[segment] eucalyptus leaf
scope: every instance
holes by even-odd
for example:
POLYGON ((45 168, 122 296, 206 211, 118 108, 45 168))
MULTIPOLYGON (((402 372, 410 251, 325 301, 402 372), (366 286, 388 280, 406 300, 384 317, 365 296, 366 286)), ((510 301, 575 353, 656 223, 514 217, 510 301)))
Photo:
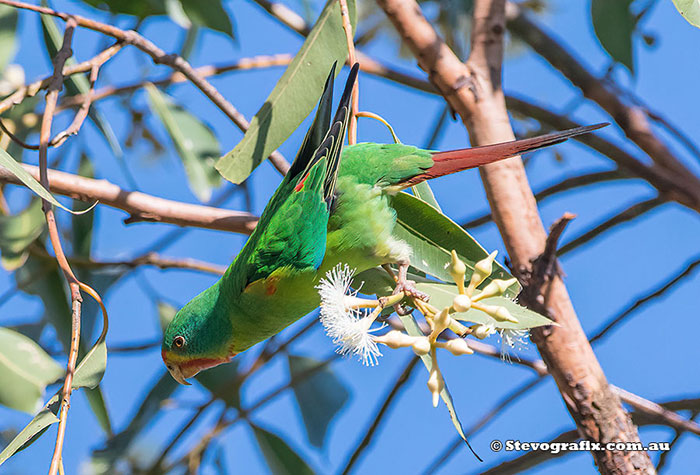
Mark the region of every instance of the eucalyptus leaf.
POLYGON ((164 333, 167 327, 174 317, 177 311, 177 309, 171 305, 165 302, 159 301, 157 304, 157 309, 159 318, 160 326, 164 333))
MULTIPOLYGON (((344 64, 348 53, 345 34, 343 29, 338 0, 329 0, 304 43, 263 105, 251 121, 248 131, 234 149, 219 159, 216 165, 217 170, 228 180, 237 184, 242 183, 258 165, 286 140, 312 110, 321 95, 328 73, 333 63, 344 64)), ((354 0, 347 1, 351 22, 354 28, 356 16, 354 0)))
MULTIPOLYGON (((15 277, 18 287, 25 292, 40 297, 44 306, 44 315, 48 322, 54 327, 58 339, 67 354, 70 345, 72 318, 68 297, 62 276, 54 259, 49 257, 45 258, 30 255, 23 266, 16 270, 15 277)), ((37 242, 36 245, 38 249, 45 252, 45 247, 37 242)))
POLYGON ((691 24, 699 28, 700 28, 700 0, 673 0, 673 2, 680 14, 691 24))
POLYGON ((0 71, 4 71, 6 67, 15 55, 16 49, 16 30, 18 15, 18 9, 7 5, 0 5, 0 71))
POLYGON ((600 43, 613 60, 626 66, 633 75, 635 71, 632 38, 637 22, 637 18, 630 10, 630 6, 633 0, 591 0, 591 14, 594 30, 600 43))
POLYGON ((200 201, 207 201, 211 198, 212 188, 220 185, 221 181, 220 177, 214 168, 214 159, 220 155, 220 149, 217 139, 211 130, 198 119, 180 107, 174 104, 172 100, 151 84, 146 84, 151 109, 155 112, 165 127, 181 158, 186 171, 191 189, 200 201))
POLYGON ((204 27, 224 33, 234 39, 234 33, 233 26, 228 14, 221 1, 217 0, 212 0, 205 2, 201 0, 179 0, 183 11, 191 23, 191 25, 204 27))
MULTIPOLYGON (((463 427, 456 411, 452 397, 445 381, 444 385, 444 389, 440 392, 440 396, 448 410, 452 422, 459 435, 469 448, 474 452, 467 440, 463 427)), ((425 336, 419 327, 413 315, 409 313, 408 315, 403 316, 399 315, 400 318, 408 334, 412 336, 425 336)), ((432 368, 432 358, 430 354, 421 355, 422 361, 428 371, 432 368)))
MULTIPOLYGON (((59 421, 58 414, 60 407, 60 399, 61 389, 47 402, 44 407, 30 422, 3 450, 0 454, 0 465, 17 452, 29 446, 41 436, 49 426, 59 421)), ((104 333, 93 347, 77 365, 72 384, 73 389, 84 387, 94 388, 98 385, 103 375, 106 364, 106 347, 104 339, 106 332, 104 333)))
MULTIPOLYGON (((294 394, 299 407, 309 441, 313 445, 318 448, 323 447, 330 422, 343 407, 349 399, 349 391, 330 367, 326 366, 293 386, 294 394)), ((317 359, 300 356, 288 355, 288 361, 291 380, 301 374, 307 373, 311 368, 317 368, 321 362, 317 359)))
POLYGON ((212 393, 212 395, 223 401, 229 406, 236 408, 240 408, 240 384, 238 372, 238 359, 233 359, 230 363, 217 366, 206 370, 198 374, 195 379, 204 387, 212 393))
POLYGON ((315 473, 296 451, 289 446, 281 437, 258 426, 251 423, 250 425, 254 432, 255 437, 271 472, 277 475, 311 475, 315 473))
POLYGON ((52 204, 74 214, 76 213, 63 205, 47 190, 27 171, 3 149, 0 146, 0 165, 8 170, 14 175, 26 186, 38 195, 48 201, 52 204))
POLYGON ((44 407, 30 422, 0 453, 0 466, 13 455, 29 446, 37 439, 53 424, 59 422, 58 413, 60 406, 59 396, 57 392, 44 407))
MULTIPOLYGON (((455 250, 471 272, 467 272, 467 280, 473 271, 475 263, 488 256, 487 252, 476 240, 453 221, 433 207, 419 199, 406 193, 399 193, 391 198, 391 206, 396 210, 397 222, 394 232, 394 236, 408 243, 412 247, 411 265, 417 269, 446 282, 453 282, 447 267, 451 258, 451 251, 455 250)), ((482 286, 494 279, 507 280, 513 278, 504 267, 495 261, 493 272, 482 286)), ((520 285, 516 283, 507 290, 507 296, 516 296, 520 290, 520 285)))
POLYGON ((16 215, 8 216, 0 215, 0 252, 2 255, 2 265, 6 270, 11 271, 16 269, 23 265, 27 257, 27 247, 40 236, 45 226, 45 218, 41 208, 41 200, 33 200, 26 209, 16 215))
POLYGON ((438 203, 430 186, 426 180, 410 188, 415 197, 416 197, 428 204, 437 210, 441 212, 441 208, 438 203))
MULTIPOLYGON (((553 324, 551 320, 533 311, 519 305, 510 298, 506 297, 490 297, 479 301, 480 303, 505 307, 512 315, 518 319, 519 323, 504 321, 498 321, 484 312, 473 308, 463 313, 455 313, 451 315, 455 319, 488 325, 492 323, 496 328, 513 329, 526 329, 553 324)), ((435 283, 417 283, 416 287, 430 296, 430 303, 440 309, 451 306, 454 298, 459 293, 455 285, 435 283)))
POLYGON ((163 406, 163 401, 167 400, 180 386, 167 371, 163 370, 143 399, 136 413, 129 421, 128 425, 125 429, 108 440, 106 446, 98 450, 93 453, 93 458, 102 465, 110 466, 118 457, 123 456, 136 438, 141 432, 160 412, 163 406))
POLYGON ((22 412, 34 413, 41 404, 46 386, 59 380, 64 373, 64 369, 47 354, 37 343, 25 336, 7 328, 0 327, 0 382, 0 404, 22 412))

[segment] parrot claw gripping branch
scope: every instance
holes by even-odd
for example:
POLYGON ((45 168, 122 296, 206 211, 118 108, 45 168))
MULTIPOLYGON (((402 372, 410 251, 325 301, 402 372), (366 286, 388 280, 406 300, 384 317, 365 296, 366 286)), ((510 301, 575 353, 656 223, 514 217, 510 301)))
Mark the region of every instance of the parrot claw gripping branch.
MULTIPOLYGON (((192 299, 177 313, 164 334, 161 354, 170 373, 180 384, 205 369, 224 363, 239 353, 276 334, 320 305, 322 323, 341 353, 356 355, 363 363, 373 366, 381 355, 378 344, 391 348, 409 347, 424 360, 429 370, 428 385, 435 406, 446 390, 436 357, 436 349, 444 349, 455 355, 472 354, 465 336, 484 338, 498 331, 504 347, 513 347, 524 340, 530 327, 552 324, 550 320, 513 303, 520 284, 494 261, 495 253, 487 255, 478 244, 446 254, 441 282, 408 271, 416 250, 395 234, 398 226, 394 199, 404 190, 428 180, 543 148, 608 125, 600 124, 504 143, 444 152, 429 151, 399 143, 389 144, 365 143, 342 147, 349 119, 352 91, 359 71, 356 63, 351 69, 335 115, 331 116, 335 64, 331 69, 313 121, 288 172, 267 205, 253 234, 220 280, 192 299), (381 293, 378 299, 359 298, 353 282, 374 269, 390 282, 379 290, 363 286, 363 294, 381 293), (386 307, 395 306, 407 332, 396 329, 382 333, 384 326, 371 328, 386 307), (415 321, 404 309, 416 309, 425 317, 427 331, 406 324, 415 321), (447 328, 459 338, 444 339, 447 328), (498 277, 492 274, 494 265, 499 267, 498 277)), ((466 233, 441 214, 441 218, 456 228, 453 232, 466 233)))

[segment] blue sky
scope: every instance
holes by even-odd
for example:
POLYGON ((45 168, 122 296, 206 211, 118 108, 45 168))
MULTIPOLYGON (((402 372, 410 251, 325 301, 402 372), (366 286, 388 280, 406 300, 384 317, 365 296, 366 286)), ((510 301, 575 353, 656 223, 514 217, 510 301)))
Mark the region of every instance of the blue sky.
MULTIPOLYGON (((615 313, 682 268, 696 254, 700 223, 696 214, 675 204, 666 204, 640 219, 619 228, 563 257, 562 264, 570 293, 585 332, 592 334, 615 313)), ((700 277, 694 275, 637 313, 594 348, 610 382, 653 401, 697 397, 697 336, 700 330, 697 294, 700 277)), ((638 73, 633 79, 619 67, 614 77, 693 138, 699 130, 697 87, 700 65, 689 52, 697 49, 700 33, 680 17, 670 2, 658 2, 642 28, 657 35, 657 46, 650 48, 635 40, 638 73)), ((321 452, 309 446, 291 391, 252 415, 253 421, 283 436, 322 474, 340 469, 410 355, 408 351, 386 351, 379 365, 369 369, 352 360, 338 360, 332 367, 351 391, 351 399, 332 425, 326 446, 321 452)), ((420 473, 455 435, 444 406, 433 410, 425 383, 428 373, 418 367, 357 468, 357 473, 420 473)), ((466 449, 457 450, 438 473, 476 473, 508 456, 488 451, 491 439, 541 441, 575 427, 552 381, 546 380, 471 438, 471 444, 486 461, 480 465, 466 449)), ((479 356, 457 358, 446 356, 440 362, 464 425, 469 428, 503 395, 534 377, 528 369, 479 356)), ((294 53, 302 41, 248 1, 227 3, 237 26, 238 44, 219 34, 204 31, 191 60, 197 66, 261 54, 294 53)), ((368 76, 361 76, 361 108, 385 116, 403 142, 423 146, 444 103, 439 98, 368 76)), ((565 241, 632 204, 653 196, 655 191, 638 179, 560 194, 541 203, 540 210, 546 227, 566 211, 578 214, 563 236, 565 241)), ((158 350, 131 356, 111 356, 103 385, 117 431, 129 421, 146 391, 163 370, 158 350)), ((156 309, 141 280, 130 276, 113 287, 106 297, 112 323, 107 343, 115 345, 154 340, 160 333, 156 309)), ((530 98, 555 110, 564 110, 581 94, 537 56, 524 49, 506 59, 504 70, 505 91, 530 98)), ((181 164, 161 127, 150 117, 167 154, 154 160, 147 150, 137 150, 126 159, 142 190, 155 195, 194 203, 181 164)), ((123 225, 124 213, 98 205, 94 255, 103 259, 130 258, 173 229, 170 225, 149 224, 123 225)), ((602 75, 610 63, 595 38, 589 18, 589 3, 552 1, 550 14, 541 18, 592 70, 602 75)), ((577 172, 612 169, 611 162, 573 142, 556 147, 566 160, 558 163, 551 152, 539 153, 528 165, 528 176, 535 191, 577 172)), ((477 172, 472 171, 435 180, 431 185, 445 213, 459 222, 481 214, 488 208, 477 172)), ((284 70, 276 69, 235 73, 212 79, 215 86, 249 118, 254 114, 284 70)), ((196 229, 162 251, 164 255, 228 264, 244 242, 243 236, 196 229)), ((80 393, 70 411, 65 457, 67 473, 76 473, 104 437, 80 393)), ((191 408, 206 400, 206 392, 194 386, 177 390, 179 405, 164 410, 138 441, 140 453, 161 449, 173 430, 191 415, 191 408)), ((139 272, 164 300, 181 305, 215 280, 212 276, 185 271, 145 269, 139 272)), ((215 130, 223 152, 230 150, 243 135, 191 85, 179 85, 167 91, 215 130)), ((227 432, 220 443, 231 472, 264 473, 268 470, 249 428, 240 423, 227 432)), ((127 187, 126 181, 112 155, 92 125, 87 125, 72 145, 64 169, 74 170, 81 149, 91 157, 98 176, 127 187)), ((23 66, 29 79, 41 77, 50 70, 45 54, 37 54, 38 16, 24 11, 20 17, 21 44, 15 60, 23 66)), ((123 83, 147 73, 152 78, 167 73, 133 48, 118 55, 103 72, 100 84, 123 83)), ((55 429, 3 467, 5 473, 37 473, 48 467, 55 429)), ((287 381, 287 362, 279 357, 243 386, 243 401, 249 403, 287 381)), ((40 300, 20 294, 1 307, 0 326, 33 319, 43 311, 40 300)), ((178 50, 184 31, 163 18, 147 20, 141 31, 166 51, 178 50)), ((280 180, 279 175, 265 162, 251 178, 253 212, 260 213, 280 180)), ((687 473, 696 466, 700 439, 685 434, 668 462, 668 473, 687 473)), ((591 455, 581 452, 539 466, 532 473, 594 473, 591 455)), ((293 345, 291 353, 324 358, 334 352, 331 343, 318 328, 293 345)), ((385 35, 366 51, 418 75, 422 74, 411 59, 398 57, 396 41, 385 35)), ((117 99, 98 103, 123 141, 129 120, 117 99)), ((78 29, 73 46, 78 60, 89 58, 102 43, 98 34, 78 29)), ((450 122, 435 148, 461 148, 469 142, 461 122, 450 122)), ((474 229, 473 234, 487 249, 505 251, 494 224, 474 229)), ((390 141, 387 131, 370 121, 360 121, 360 141, 390 141)), ((597 108, 585 103, 571 114, 577 120, 590 123, 608 119, 597 108)), ((214 411, 201 421, 174 454, 179 455, 213 424, 214 411)), ((26 424, 28 416, 0 407, 0 429, 26 424)), ((642 427, 642 441, 669 441, 674 435, 668 428, 642 427)), ((636 155, 641 153, 613 125, 600 133, 636 155)), ((287 158, 293 157, 304 131, 300 129, 279 149, 287 158)), ((106 17, 69 1, 55 1, 55 9, 106 17)), ((246 207, 241 192, 223 205, 234 210, 246 207)), ((13 277, 1 271, 0 290, 13 286, 13 277)), ((685 150, 672 143, 673 149, 698 171, 685 150)), ((143 92, 135 100, 144 111, 147 107, 143 92)), ((238 358, 250 363, 258 348, 238 358)), ((27 192, 14 189, 9 197, 20 199, 27 192)), ((67 114, 59 119, 56 129, 72 119, 67 114)), ((536 358, 536 350, 530 347, 524 354, 536 358)), ((37 156, 27 153, 26 160, 35 164, 37 156)), ((311 316, 286 331, 291 334, 311 316)), ((129 27, 129 21, 121 18, 120 26, 129 27)))

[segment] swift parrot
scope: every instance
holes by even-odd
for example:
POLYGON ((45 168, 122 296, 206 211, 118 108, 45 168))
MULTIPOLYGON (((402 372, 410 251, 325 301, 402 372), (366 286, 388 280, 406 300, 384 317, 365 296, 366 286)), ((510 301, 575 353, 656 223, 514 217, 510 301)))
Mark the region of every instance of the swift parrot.
POLYGON ((357 63, 351 69, 337 110, 331 122, 334 66, 325 85, 314 120, 291 167, 266 207, 252 235, 223 276, 179 310, 165 331, 162 346, 162 357, 171 375, 182 384, 202 370, 227 362, 235 355, 279 332, 318 306, 320 299, 315 287, 321 277, 339 263, 347 264, 358 272, 380 265, 395 264, 399 266, 397 288, 409 293, 414 292, 406 278, 411 251, 408 244, 392 236, 397 214, 390 206, 389 195, 423 181, 508 158, 565 141, 567 138, 586 133, 606 125, 600 124, 504 143, 444 152, 429 151, 402 144, 362 143, 342 148, 349 116, 351 93, 358 71, 357 63))

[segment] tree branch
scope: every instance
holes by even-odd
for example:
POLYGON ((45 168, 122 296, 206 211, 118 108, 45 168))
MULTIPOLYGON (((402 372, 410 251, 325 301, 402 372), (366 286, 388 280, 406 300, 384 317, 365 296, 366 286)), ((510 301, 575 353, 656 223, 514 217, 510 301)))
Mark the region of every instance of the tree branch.
MULTIPOLYGON (((127 191, 108 181, 87 178, 55 170, 49 170, 50 191, 87 202, 98 201, 102 204, 123 210, 139 220, 205 228, 247 234, 251 233, 257 223, 257 217, 249 213, 180 202, 161 198, 139 192, 127 191)), ((0 167, 0 182, 24 185, 14 175, 4 168, 0 167)), ((23 164, 22 166, 37 179, 40 170, 35 166, 23 164)))
POLYGON ((644 110, 636 105, 623 103, 620 92, 611 90, 600 80, 588 71, 574 55, 565 48, 558 39, 548 32, 513 3, 508 3, 508 29, 529 45, 563 75, 588 98, 595 102, 609 114, 633 142, 648 154, 659 167, 671 171, 677 180, 677 186, 687 192, 696 202, 695 209, 700 201, 700 181, 672 152, 653 131, 644 110))
MULTIPOLYGON (((514 136, 510 126, 501 85, 501 65, 503 54, 503 35, 505 31, 505 0, 477 0, 475 4, 471 53, 466 65, 461 62, 440 38, 423 16, 419 6, 412 0, 377 0, 434 84, 451 106, 461 117, 469 131, 472 144, 481 145, 513 140, 514 136)), ((591 441, 639 441, 639 436, 615 394, 611 389, 579 323, 563 282, 556 275, 546 287, 545 303, 560 326, 532 331, 535 341, 562 394, 564 400, 582 435, 591 441)), ((517 274, 524 275, 531 267, 531 261, 541 254, 545 246, 546 234, 537 211, 536 202, 528 184, 522 161, 516 158, 482 167, 480 171, 492 211, 517 274)), ((593 455, 602 473, 653 473, 653 467, 646 453, 597 452, 593 455)))

